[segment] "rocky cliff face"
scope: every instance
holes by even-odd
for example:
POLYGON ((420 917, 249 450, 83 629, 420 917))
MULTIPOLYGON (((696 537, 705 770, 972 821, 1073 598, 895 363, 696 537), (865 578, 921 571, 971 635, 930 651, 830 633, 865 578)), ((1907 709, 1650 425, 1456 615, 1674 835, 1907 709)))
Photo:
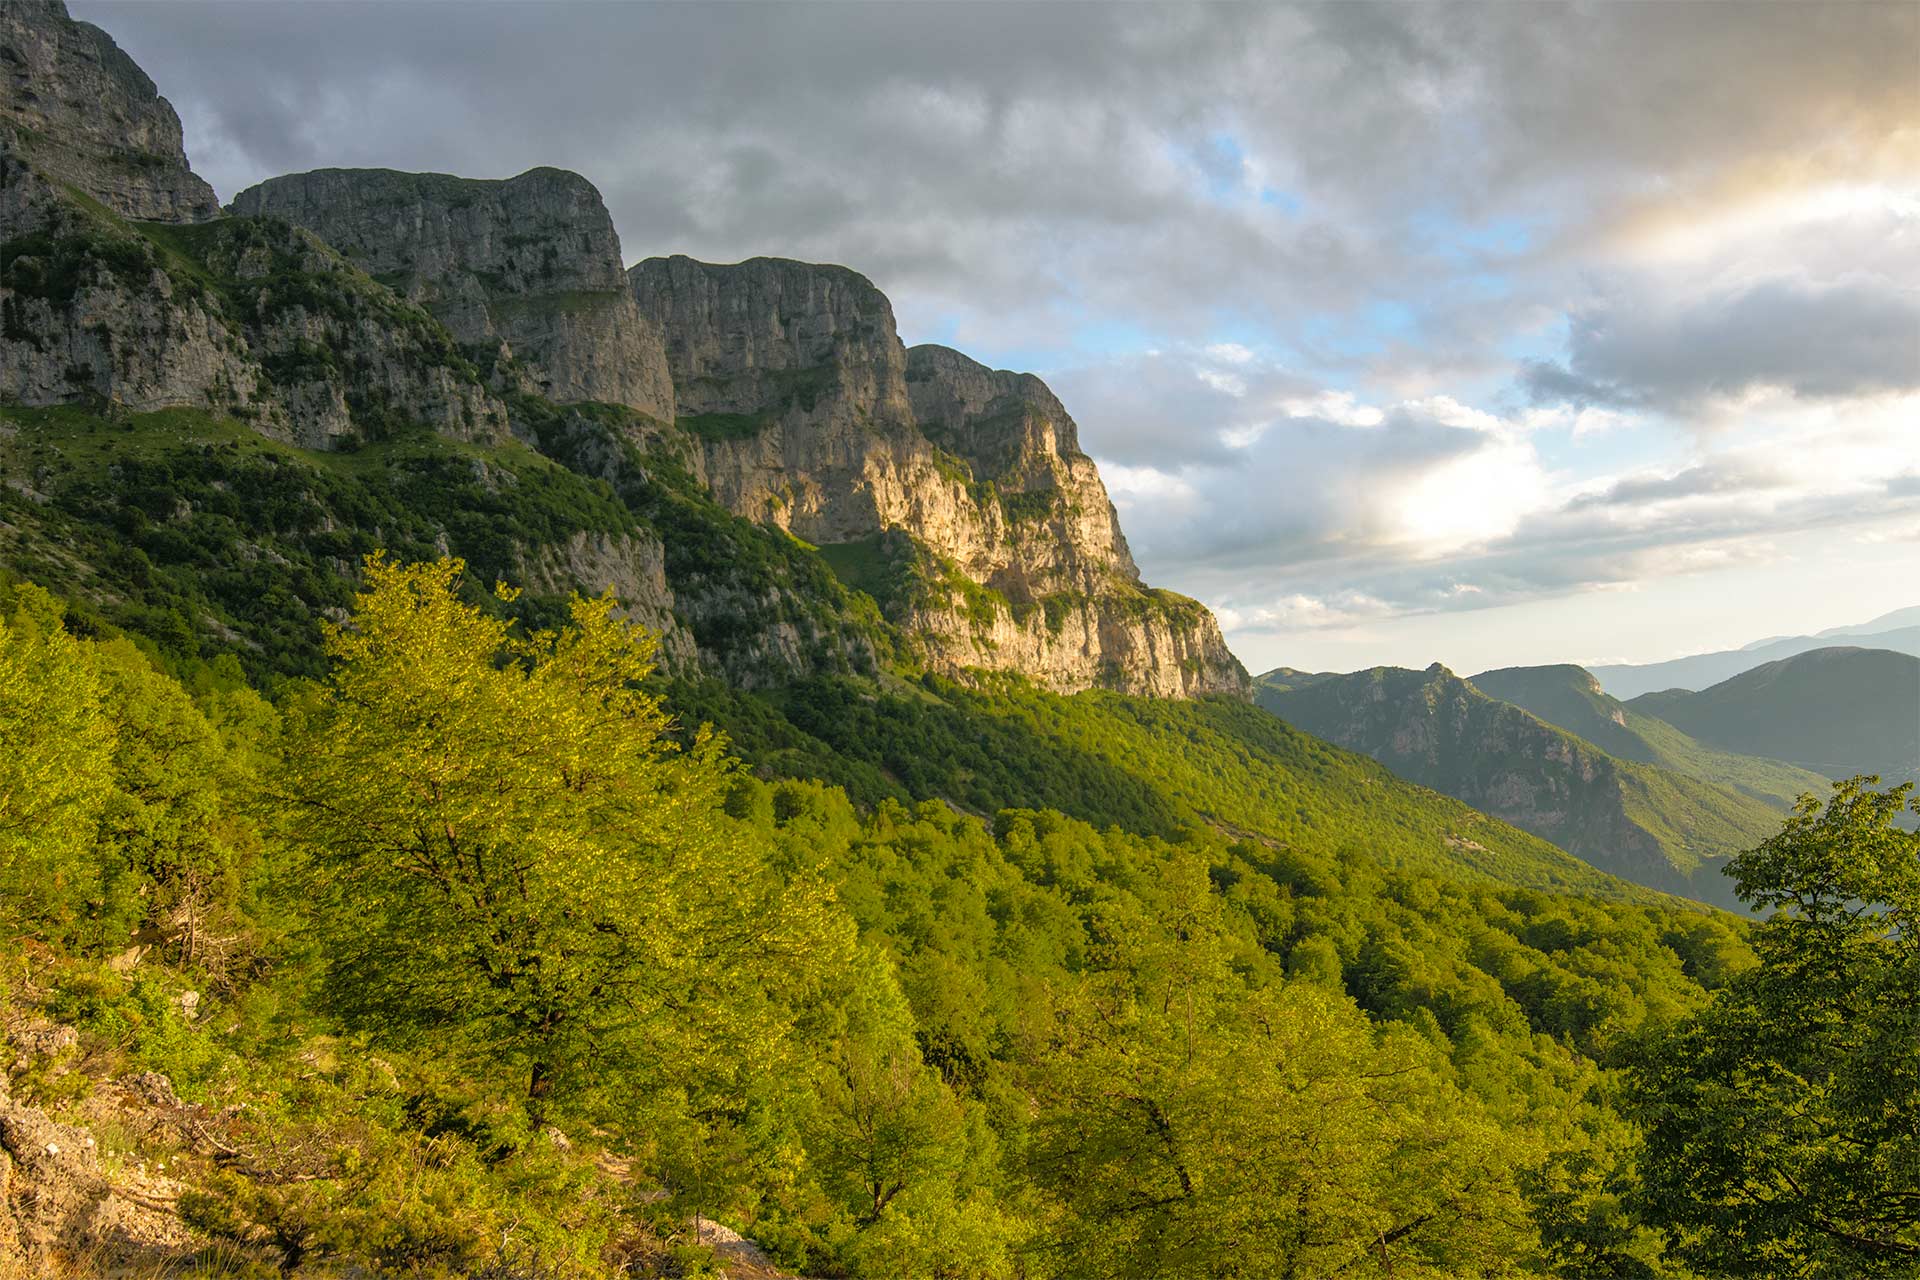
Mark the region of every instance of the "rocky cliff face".
POLYGON ((904 349, 897 336, 890 304, 865 278, 846 269, 762 258, 726 267, 675 257, 643 261, 629 273, 639 305, 665 335, 681 426, 700 441, 697 471, 719 501, 737 514, 777 526, 822 547, 848 580, 874 596, 937 668, 1015 669, 1059 690, 1104 686, 1169 696, 1245 692, 1245 673, 1227 651, 1212 616, 1191 601, 1143 587, 1092 461, 1079 450, 1073 421, 1037 377, 993 371, 943 347, 904 349))
POLYGON ((1422 672, 1387 667, 1323 678, 1290 689, 1263 685, 1255 695, 1260 705, 1307 732, 1372 756, 1398 774, 1545 838, 1603 870, 1654 888, 1733 906, 1730 883, 1718 873, 1724 858, 1770 834, 1778 817, 1762 803, 1705 782, 1615 758, 1584 740, 1496 699, 1437 664, 1422 672))
POLYGON ((1248 680, 1203 606, 1143 585, 1094 464, 1079 448, 1074 422, 1038 378, 991 370, 945 347, 903 348, 887 298, 849 269, 762 258, 726 267, 667 257, 622 270, 618 237, 597 191, 579 175, 541 168, 501 182, 369 170, 323 170, 274 179, 242 193, 224 218, 186 166, 176 117, 111 40, 46 4, 5 10, 8 146, 0 155, 0 312, 0 402, 99 405, 132 412, 188 407, 242 420, 268 436, 324 450, 426 429, 463 441, 499 443, 513 430, 613 487, 653 534, 547 540, 522 547, 518 569, 541 590, 612 587, 665 636, 669 662, 706 661, 744 682, 817 671, 866 671, 899 657, 940 670, 1011 669, 1061 691, 1100 686, 1154 695, 1245 694, 1248 680), (750 538, 714 532, 739 517, 759 526, 750 538))
POLYGON ((460 439, 493 439, 506 433, 506 412, 433 318, 395 297, 307 233, 272 220, 228 219, 178 228, 128 222, 65 197, 53 180, 14 157, 0 157, 10 189, 38 192, 11 205, 19 211, 0 250, 1 398, 31 405, 102 402, 132 412, 189 407, 248 420, 266 435, 315 448, 329 448, 344 440, 376 438, 420 423, 460 439))
POLYGON ((275 178, 240 193, 231 206, 237 214, 278 217, 311 230, 366 271, 438 318, 461 344, 484 352, 497 364, 502 384, 559 402, 592 401, 621 404, 667 422, 674 417, 673 391, 659 334, 641 314, 627 285, 617 233, 597 190, 578 174, 542 167, 501 182, 379 170, 323 170, 275 178))
POLYGON ((57 181, 71 185, 114 212, 129 218, 177 222, 205 220, 219 214, 218 202, 210 186, 188 169, 179 117, 142 70, 99 28, 70 18, 61 0, 11 0, 0 7, 0 148, 21 154, 57 181))

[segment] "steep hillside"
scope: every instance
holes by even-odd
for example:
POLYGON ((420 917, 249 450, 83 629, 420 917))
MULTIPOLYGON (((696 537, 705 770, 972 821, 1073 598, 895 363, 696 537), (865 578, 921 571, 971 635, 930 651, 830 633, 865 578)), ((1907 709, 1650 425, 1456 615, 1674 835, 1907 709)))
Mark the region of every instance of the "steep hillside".
POLYGON ((1834 645, 1836 636, 1847 636, 1846 643, 1920 656, 1920 626, 1910 621, 1910 611, 1902 610, 1856 628, 1838 628, 1818 635, 1777 638, 1736 650, 1699 654, 1654 664, 1593 666, 1592 673, 1614 697, 1630 700, 1647 693, 1677 688, 1689 691, 1699 691, 1770 662, 1834 645))
POLYGON ((1263 689, 1256 695, 1260 706, 1308 732, 1376 758, 1402 777, 1442 792, 1554 843, 1602 869, 1646 885, 1729 906, 1734 900, 1718 869, 1725 858, 1769 835, 1779 819, 1768 806, 1748 796, 1648 765, 1614 758, 1594 745, 1490 696, 1436 664, 1423 673, 1386 667, 1324 680, 1293 690, 1263 689))
POLYGON ((1920 777, 1920 658, 1894 651, 1851 647, 1828 647, 1772 662, 1696 693, 1677 690, 1647 695, 1628 704, 1668 722, 1700 740, 1726 749, 1772 756, 1834 778, 1870 771, 1892 781, 1920 777))
POLYGON ((1627 706, 1606 694, 1595 677, 1575 665, 1519 667, 1484 672, 1469 679, 1473 685, 1491 696, 1521 707, 1540 719, 1569 731, 1621 759, 1653 764, 1679 774, 1724 786, 1787 807, 1808 792, 1825 795, 1829 779, 1775 760, 1720 750, 1697 741, 1661 719, 1627 706))
MULTIPOLYGON (((375 170, 323 170, 275 179, 240 194, 226 219, 202 201, 173 205, 116 181, 104 162, 75 168, 83 140, 124 127, 127 154, 183 192, 193 186, 170 111, 106 39, 50 4, 9 10, 8 37, 37 79, 8 100, 19 138, 0 154, 8 185, 0 210, 0 298, 8 340, 0 352, 0 403, 139 414, 183 409, 312 451, 360 450, 424 429, 458 442, 494 446, 512 435, 609 484, 647 487, 651 467, 687 476, 733 515, 820 548, 825 566, 887 616, 903 661, 945 672, 1011 670, 1063 692, 1098 686, 1161 696, 1245 695, 1247 680, 1204 605, 1142 583, 1100 479, 1065 410, 1036 378, 988 370, 952 350, 901 346, 886 297, 849 269, 763 259, 724 268, 673 257, 622 270, 618 240, 598 192, 579 175, 541 168, 502 182, 375 170), (581 409, 558 431, 556 405, 614 405, 626 416, 581 409), (126 214, 212 219, 188 226, 128 218, 126 214), (620 439, 578 440, 589 418, 620 439), (63 89, 58 111, 43 107, 42 83, 63 89), (87 115, 87 84, 106 111, 87 115)), ((627 547, 519 548, 549 587, 650 581, 662 551, 627 547)), ((792 600, 730 585, 683 594, 710 633, 787 627, 792 600)), ((837 670, 807 635, 787 631, 761 642, 747 667, 793 675, 837 670)), ((35 431, 38 418, 15 414, 15 430, 35 431)), ((636 606, 661 612, 660 590, 636 606)), ((702 575, 741 576, 711 564, 702 575)))

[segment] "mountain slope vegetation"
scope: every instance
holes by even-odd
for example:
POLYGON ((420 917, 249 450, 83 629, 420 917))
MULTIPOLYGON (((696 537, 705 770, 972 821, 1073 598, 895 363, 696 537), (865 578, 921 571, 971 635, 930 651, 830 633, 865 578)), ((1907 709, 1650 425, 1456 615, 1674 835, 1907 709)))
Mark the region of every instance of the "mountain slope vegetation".
POLYGON ((1696 693, 1677 690, 1645 695, 1631 703, 1701 740, 1726 749, 1766 754, 1833 777, 1870 772, 1895 781, 1920 776, 1920 658, 1892 651, 1848 646, 1823 648, 1764 665, 1696 693))
MULTIPOLYGON (((1160 837, 1027 808, 970 818, 941 803, 857 805, 837 787, 751 778, 699 736, 676 748, 654 697, 633 686, 654 642, 581 600, 558 631, 531 632, 464 599, 457 563, 409 568, 374 562, 348 626, 329 633, 327 675, 269 704, 225 660, 170 659, 94 626, 76 636, 46 592, 15 586, 0 617, 0 683, 8 742, 0 846, 8 926, 35 941, 10 993, 17 1029, 63 1023, 75 1039, 16 1040, 32 1070, 12 1081, 10 1123, 120 1124, 85 1175, 107 1200, 153 1199, 139 1161, 168 1164, 177 1205, 160 1256, 258 1259, 305 1274, 540 1265, 556 1276, 669 1266, 683 1213, 735 1220, 795 1267, 844 1276, 1223 1273, 1245 1255, 1312 1273, 1487 1265, 1543 1274, 1598 1213, 1626 1257, 1658 1250, 1608 1205, 1595 1173, 1630 1159, 1629 1137, 1604 1100, 1610 1063, 1636 1026, 1686 1010, 1747 961, 1734 922, 1622 888, 1612 900, 1507 886, 1434 856, 1435 822, 1474 817, 1266 719, 1267 735, 1337 776, 1359 775, 1379 820, 1316 821, 1311 791, 1249 756, 1279 789, 1232 812, 1288 840, 1196 823, 1160 837), (145 1072, 186 1108, 128 1129, 127 1088, 145 1072), (1265 1180, 1305 1159, 1319 1171, 1276 1228, 1265 1180), (610 889, 631 858, 661 858, 643 891, 610 889), (1257 1096, 1239 1083, 1265 1061, 1285 1066, 1257 1096), (1397 1083, 1359 1103, 1349 1086, 1377 1075, 1397 1083), (1223 1213, 1250 1224, 1231 1245, 1214 1230, 1223 1213), (1398 1230, 1381 1260, 1378 1221, 1398 1230)), ((1058 715, 1055 744, 1134 721, 1112 756, 1158 753, 1162 810, 1179 815, 1189 745, 1248 752, 1197 704, 1031 694, 1029 716, 1058 715), (1069 707, 1109 703, 1076 730, 1069 707)), ((1525 855, 1534 843, 1479 817, 1474 836, 1525 855)), ((51 1263, 80 1226, 60 1219, 31 1256, 51 1263)), ((956 699, 978 728, 1004 717, 956 699)))
POLYGON ((1722 750, 1699 742, 1668 723, 1605 694, 1594 675, 1577 666, 1561 666, 1504 668, 1470 676, 1470 683, 1492 696, 1521 707, 1540 719, 1581 737, 1617 758, 1656 765, 1670 771, 1720 785, 1788 807, 1804 793, 1823 794, 1829 782, 1825 776, 1778 761, 1722 750))
POLYGON ((1723 860, 1771 831, 1779 816, 1762 801, 1692 777, 1609 755, 1591 743, 1494 697, 1436 665, 1424 672, 1387 668, 1318 680, 1293 689, 1262 688, 1258 705, 1293 724, 1379 760, 1398 774, 1531 831, 1605 870, 1643 884, 1731 905, 1731 887, 1718 874, 1723 860))
MULTIPOLYGON (((725 267, 668 257, 626 271, 603 202, 585 177, 542 169, 504 183, 341 170, 273 182, 226 215, 188 167, 174 111, 110 39, 51 0, 0 8, 0 382, 0 1065, 0 1274, 544 1280, 713 1275, 712 1221, 749 1233, 783 1268, 828 1280, 1079 1280, 1084 1277, 1686 1277, 1673 1217, 1635 1197, 1643 1133, 1619 1099, 1660 1028, 1706 1017, 1756 964, 1745 920, 1632 883, 1250 705, 1246 678, 1204 605, 1144 585, 1067 411, 1038 380, 899 341, 886 297, 851 269, 767 258, 725 267)), ((1453 701, 1570 761, 1616 780, 1567 816, 1624 824, 1652 881, 1690 890, 1759 809, 1716 809, 1704 784, 1619 761, 1447 676, 1453 701)))

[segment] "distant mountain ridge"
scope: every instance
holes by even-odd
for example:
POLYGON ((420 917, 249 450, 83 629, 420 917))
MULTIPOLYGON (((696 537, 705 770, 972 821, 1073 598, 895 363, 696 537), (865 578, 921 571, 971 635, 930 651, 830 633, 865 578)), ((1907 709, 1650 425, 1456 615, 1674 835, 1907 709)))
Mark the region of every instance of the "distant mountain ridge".
POLYGON ((1626 704, 1667 722, 1701 741, 1730 750, 1765 754, 1834 778, 1873 772, 1892 782, 1920 777, 1920 659, 1903 652, 1854 646, 1827 646, 1762 665, 1701 691, 1671 690, 1646 694, 1626 704))
POLYGON ((1624 700, 1667 689, 1701 690, 1767 663, 1833 645, 1836 641, 1920 656, 1920 606, 1893 611, 1864 623, 1827 629, 1814 635, 1775 637, 1737 649, 1717 651, 1648 664, 1601 664, 1588 668, 1609 695, 1624 700))
POLYGON ((1789 806, 1805 793, 1825 794, 1830 780, 1823 775, 1777 760, 1722 749, 1699 741, 1641 707, 1624 704, 1604 692, 1594 675, 1575 665, 1503 668, 1471 676, 1470 682, 1487 694, 1521 707, 1542 720, 1571 732, 1621 759, 1645 763, 1725 787, 1782 806, 1789 806))
POLYGON ((1256 682, 1256 703, 1299 728, 1379 761, 1398 774, 1540 836, 1599 868, 1641 884, 1727 906, 1735 905, 1730 884, 1719 873, 1726 857, 1763 839, 1778 826, 1779 809, 1755 796, 1647 763, 1615 757, 1592 743, 1476 687, 1436 663, 1424 671, 1389 668, 1275 683, 1256 682))

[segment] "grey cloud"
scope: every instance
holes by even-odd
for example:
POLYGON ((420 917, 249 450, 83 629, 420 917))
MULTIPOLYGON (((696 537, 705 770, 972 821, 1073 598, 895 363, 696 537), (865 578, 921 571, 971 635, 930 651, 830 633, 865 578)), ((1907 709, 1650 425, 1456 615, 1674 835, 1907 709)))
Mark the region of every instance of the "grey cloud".
POLYGON ((1235 363, 1212 358, 1202 351, 1159 352, 1047 372, 1047 382, 1079 422, 1083 447, 1100 458, 1130 465, 1146 465, 1172 470, 1192 464, 1227 465, 1238 455, 1224 438, 1231 433, 1256 431, 1283 415, 1282 402, 1317 392, 1317 384, 1264 362, 1235 363), (1237 381, 1241 392, 1238 396, 1202 376, 1237 381))
MULTIPOLYGON (((191 156, 226 197, 263 176, 324 165, 381 165, 501 177, 544 163, 580 170, 604 191, 630 258, 671 251, 726 261, 761 253, 846 262, 892 295, 906 336, 1040 365, 1099 457, 1176 474, 1201 496, 1193 514, 1133 507, 1127 528, 1149 571, 1207 599, 1254 604, 1291 592, 1413 609, 1467 608, 1631 578, 1671 543, 1705 548, 1847 513, 1769 491, 1721 510, 1642 520, 1647 504, 1759 484, 1712 470, 1616 485, 1605 498, 1535 517, 1510 539, 1450 563, 1412 562, 1382 534, 1379 492, 1492 446, 1486 437, 1406 412, 1373 429, 1287 415, 1280 402, 1314 394, 1333 371, 1418 394, 1510 373, 1509 341, 1571 315, 1565 358, 1522 369, 1520 390, 1543 403, 1679 407, 1764 384, 1819 398, 1915 386, 1915 239, 1906 231, 1794 247, 1804 278, 1724 288, 1711 277, 1619 281, 1585 259, 1651 191, 1695 192, 1759 166, 1837 154, 1920 117, 1920 11, 1908 5, 1320 4, 1293 6, 867 4, 173 3, 72 0, 76 14, 107 26, 183 111, 191 156), (1234 397, 1195 377, 1196 349, 1228 329, 1285 358, 1238 371, 1247 389, 1234 397), (1381 302, 1406 308, 1406 325, 1375 342, 1362 321, 1381 302), (1257 444, 1234 451, 1222 435, 1265 426, 1257 444), (1107 359, 1122 345, 1165 352, 1107 359)), ((1896 480, 1888 509, 1920 496, 1896 480)))
POLYGON ((1885 279, 1857 278, 1829 284, 1779 278, 1719 295, 1692 298, 1674 305, 1647 295, 1613 299, 1572 316, 1566 363, 1536 362, 1527 367, 1522 378, 1536 402, 1683 410, 1712 398, 1732 399, 1757 389, 1782 389, 1802 398, 1825 399, 1920 389, 1920 290, 1885 279))
POLYGON ((580 169, 605 191, 631 257, 678 250, 725 260, 766 252, 847 261, 895 294, 904 320, 1009 332, 1005 345, 1061 342, 1060 309, 1100 310, 1196 337, 1227 307, 1303 342, 1312 317, 1394 296, 1435 311, 1434 333, 1454 308, 1448 273, 1480 265, 1433 251, 1424 216, 1471 221, 1515 208, 1574 221, 1621 175, 1722 163, 1826 140, 1844 120, 1912 103, 1911 15, 1896 6, 1242 6, 894 4, 710 5, 128 3, 75 1, 78 14, 104 23, 152 72, 195 129, 188 146, 223 194, 276 172, 332 164, 433 168, 497 177, 543 163, 580 169), (1302 202, 1299 215, 1209 194, 1236 177, 1220 139, 1232 138, 1270 183, 1302 202))
POLYGON ((1578 497, 1568 504, 1567 510, 1630 507, 1650 503, 1705 496, 1760 493, 1785 487, 1792 479, 1783 468, 1749 462, 1718 460, 1687 467, 1669 476, 1632 477, 1618 481, 1599 492, 1578 497))

